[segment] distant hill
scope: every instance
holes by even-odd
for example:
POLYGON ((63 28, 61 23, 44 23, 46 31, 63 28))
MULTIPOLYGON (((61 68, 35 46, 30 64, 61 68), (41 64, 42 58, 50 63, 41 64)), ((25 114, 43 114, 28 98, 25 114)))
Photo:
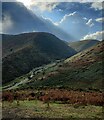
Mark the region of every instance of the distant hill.
POLYGON ((102 56, 104 53, 104 42, 100 42, 100 43, 88 49, 73 56, 65 60, 54 73, 54 74, 49 77, 45 80, 42 80, 34 82, 33 86, 44 88, 45 87, 53 87, 64 88, 73 89, 93 90, 102 90, 102 83, 103 77, 102 72, 104 69, 103 70, 102 66, 104 59, 102 56), (55 72, 57 73, 56 75, 55 72))
POLYGON ((39 32, 41 33, 36 32, 38 33, 27 33, 16 35, 2 35, 3 43, 3 79, 3 83, 5 83, 14 79, 17 77, 22 75, 28 72, 35 67, 42 66, 40 65, 46 64, 52 61, 59 59, 64 59, 73 55, 77 52, 66 44, 64 44, 66 43, 55 36, 51 34, 47 33, 39 32))
POLYGON ((97 40, 81 40, 83 41, 70 42, 69 45, 71 47, 77 51, 78 52, 80 52, 93 46, 99 43, 99 41, 97 40))

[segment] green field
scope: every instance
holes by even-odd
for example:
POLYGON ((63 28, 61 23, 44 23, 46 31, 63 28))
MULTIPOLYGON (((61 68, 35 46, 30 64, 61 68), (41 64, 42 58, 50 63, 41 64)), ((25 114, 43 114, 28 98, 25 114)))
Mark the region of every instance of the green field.
POLYGON ((3 118, 34 118, 38 117, 45 118, 102 118, 102 108, 101 106, 87 105, 86 106, 82 105, 74 104, 76 105, 68 104, 62 104, 58 102, 56 103, 54 102, 50 103, 49 108, 47 108, 47 104, 40 101, 35 100, 31 100, 31 101, 26 100, 24 101, 20 101, 19 100, 20 104, 18 107, 16 101, 12 102, 14 103, 11 103, 4 101, 2 107, 3 105, 3 118))

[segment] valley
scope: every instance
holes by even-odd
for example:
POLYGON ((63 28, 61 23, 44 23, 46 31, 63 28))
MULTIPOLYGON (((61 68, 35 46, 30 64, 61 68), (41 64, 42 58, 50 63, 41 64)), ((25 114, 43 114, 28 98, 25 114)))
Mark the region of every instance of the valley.
POLYGON ((103 85, 104 77, 103 73, 104 69, 104 32, 103 28, 104 18, 103 12, 104 8, 102 7, 104 2, 101 0, 89 2, 75 1, 77 2, 69 1, 44 1, 24 0, 12 0, 12 2, 5 0, 1 0, 0 5, 1 6, 0 33, 1 38, 0 40, 1 44, 0 48, 1 48, 0 54, 1 58, 0 64, 1 70, 0 69, 1 74, 0 95, 0 118, 3 120, 32 120, 30 119, 43 120, 66 120, 79 120, 83 119, 88 120, 104 120, 104 87, 103 85))
MULTIPOLYGON (((19 76, 14 79, 4 83, 2 88, 3 90, 3 114, 4 118, 10 117, 12 113, 14 115, 11 117, 24 117, 22 116, 24 113, 25 118, 37 118, 35 117, 44 118, 46 117, 51 118, 57 118, 57 115, 61 112, 62 112, 60 117, 63 118, 88 118, 88 116, 91 118, 101 118, 103 117, 102 112, 102 107, 104 103, 103 98, 103 84, 102 86, 103 79, 102 70, 103 70, 102 66, 103 56, 103 48, 104 42, 102 41, 101 41, 80 52, 76 52, 72 49, 71 48, 69 49, 74 51, 74 54, 69 57, 62 57, 57 59, 53 59, 48 63, 43 64, 37 67, 33 67, 30 71, 25 74, 19 76), (18 112, 14 113, 11 111, 21 111, 22 115, 18 112), (65 106, 67 106, 66 108, 66 112, 64 113, 65 106), (93 116, 94 109, 96 109, 96 110, 93 116), (92 110, 88 112, 89 108, 90 109, 92 110), (85 115, 87 111, 87 115, 85 117, 85 115), (68 112, 72 111, 70 114, 68 112), (80 113, 78 113, 82 111, 84 112, 80 113), (9 106, 7 105, 12 104, 9 106), (10 113, 7 112, 10 111, 10 113), (74 110, 74 115, 73 113, 74 110), (4 114, 7 113, 6 115, 4 114)), ((13 57, 17 52, 18 54, 18 47, 14 47, 12 53, 9 52, 9 55, 4 56, 4 60, 9 58, 8 56, 13 57)), ((44 47, 39 50, 45 51, 46 47, 40 46, 44 47)), ((48 53, 50 51, 46 51, 47 55, 50 57, 48 53)), ((19 47, 19 51, 23 53, 19 47)), ((25 47, 26 47, 27 50, 27 44, 25 47)), ((9 47, 7 48, 7 52, 9 47)))

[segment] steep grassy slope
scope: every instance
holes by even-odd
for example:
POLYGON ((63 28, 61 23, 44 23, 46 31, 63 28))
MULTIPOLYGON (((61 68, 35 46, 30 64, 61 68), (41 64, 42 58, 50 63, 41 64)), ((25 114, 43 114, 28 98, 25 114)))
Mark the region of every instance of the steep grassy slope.
POLYGON ((57 59, 61 59, 66 58, 75 54, 76 52, 75 50, 68 46, 62 41, 53 35, 48 33, 24 33, 26 34, 14 35, 3 35, 3 72, 3 83, 5 83, 14 79, 17 77, 22 75, 28 72, 35 67, 42 66, 40 65, 46 64, 57 59))
POLYGON ((69 46, 76 50, 78 52, 80 52, 93 46, 99 43, 99 41, 97 40, 81 40, 83 41, 71 42, 70 41, 69 46))
POLYGON ((55 70, 53 75, 47 77, 47 78, 43 80, 39 80, 29 85, 32 86, 34 87, 32 88, 39 87, 59 87, 64 88, 75 89, 94 90, 101 90, 103 89, 102 86, 103 75, 102 74, 103 69, 102 65, 102 61, 104 61, 103 54, 104 54, 104 50, 103 48, 104 42, 102 42, 97 45, 75 55, 65 60, 63 64, 59 66, 59 67, 56 71, 55 70), (56 72, 57 74, 54 73, 56 72))

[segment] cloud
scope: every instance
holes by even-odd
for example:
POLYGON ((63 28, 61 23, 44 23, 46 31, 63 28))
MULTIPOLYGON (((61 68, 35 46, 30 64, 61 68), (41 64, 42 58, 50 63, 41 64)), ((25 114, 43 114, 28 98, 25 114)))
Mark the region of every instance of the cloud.
MULTIPOLYGON (((101 11, 95 11, 96 10, 94 9, 89 9, 92 3, 89 4, 89 3, 84 4, 80 3, 63 3, 55 2, 57 3, 50 1, 52 2, 36 2, 37 0, 34 2, 34 0, 31 1, 31 2, 33 1, 33 3, 30 4, 32 11, 31 11, 31 16, 29 15, 26 16, 27 12, 21 12, 20 8, 16 10, 16 8, 15 6, 15 10, 9 9, 6 12, 11 10, 12 15, 14 12, 14 17, 9 18, 9 20, 8 22, 10 26, 8 28, 10 28, 13 24, 14 25, 15 31, 18 32, 26 30, 27 31, 29 30, 34 31, 32 30, 39 31, 51 32, 54 34, 58 33, 58 35, 64 31, 66 33, 67 33, 73 37, 75 37, 75 40, 78 40, 85 36, 86 34, 91 33, 98 31, 101 31, 99 23, 95 22, 94 18, 98 18, 102 16, 95 16, 97 17, 93 16, 98 14, 94 13, 96 12, 99 13, 101 11), (36 10, 40 9, 42 11, 46 11, 40 13, 40 11, 39 10, 36 14, 35 10, 35 6, 37 8, 36 10), (40 20, 36 17, 41 17, 41 16, 42 15, 46 17, 45 18, 44 18, 40 20), (62 14, 58 12, 55 12, 59 10, 59 11, 63 10, 62 14), (64 30, 61 32, 60 32, 59 32, 59 29, 64 30), (51 17, 49 16, 54 15, 50 18, 52 19, 47 18, 47 17, 51 17), (60 21, 56 23, 55 23, 52 21, 60 21), (57 32, 55 32, 56 27, 58 27, 57 30, 57 32), (53 20, 55 19, 53 18, 57 19, 57 17, 59 17, 58 20, 53 20), (95 12, 88 12, 91 10, 95 12), (34 15, 32 13, 34 12, 36 15, 36 16, 34 15), (45 15, 41 13, 46 13, 45 15), (90 14, 91 16, 87 15, 90 14), (54 11, 51 10, 55 9, 54 10, 54 11), (92 19, 88 19, 91 18, 93 18, 92 19), (51 12, 46 12, 49 11, 51 12), (37 16, 38 15, 40 15, 40 16, 37 16), (11 18, 12 18, 12 22, 11 19, 11 18), (16 11, 16 15, 15 13, 16 11), (56 14, 57 16, 55 16, 56 14), (64 14, 64 18, 63 16, 64 14), (96 25, 97 23, 97 27, 96 25), (67 9, 68 8, 70 9, 67 9), (20 14, 17 14, 18 13, 20 14), (60 14, 57 14, 58 13, 60 14)), ((9 32, 10 30, 8 29, 8 30, 9 32)), ((11 9, 11 6, 10 7, 11 9)), ((29 12, 30 14, 30 11, 29 12)))
POLYGON ((58 9, 57 11, 62 12, 63 10, 62 9, 58 9))
POLYGON ((0 35, 2 32, 2 21, 0 21, 0 35))
POLYGON ((103 7, 103 3, 101 2, 93 2, 91 6, 91 8, 94 8, 96 10, 100 10, 104 9, 103 7))
POLYGON ((47 1, 45 2, 42 0, 40 2, 37 0, 35 0, 35 3, 34 0, 27 0, 24 2, 23 2, 24 0, 17 0, 21 2, 26 6, 26 7, 32 10, 34 9, 32 8, 37 8, 42 11, 51 11, 60 3, 56 2, 49 2, 47 1))
MULTIPOLYGON (((29 9, 33 10, 31 9, 36 8, 42 11, 51 11, 56 8, 56 6, 60 3, 56 2, 32 2, 30 6, 29 5, 29 9)), ((27 7, 28 7, 28 6, 27 5, 27 7)))
POLYGON ((86 24, 87 25, 90 27, 94 26, 93 20, 91 19, 90 18, 86 24))
POLYGON ((69 14, 64 15, 64 16, 60 21, 56 23, 59 27, 69 34, 70 34, 77 40, 78 40, 87 34, 88 34, 89 30, 89 27, 86 23, 87 20, 77 12, 75 12, 77 11, 73 12, 69 14))
POLYGON ((102 18, 97 18, 96 21, 99 22, 104 22, 104 17, 102 18))
POLYGON ((63 17, 59 23, 59 24, 62 23, 70 17, 75 15, 76 13, 77 12, 72 12, 74 13, 67 14, 63 17))
MULTIPOLYGON (((0 0, 3 2, 21 2, 27 7, 32 10, 33 10, 33 7, 38 7, 41 11, 45 11, 46 10, 51 11, 55 8, 56 8, 57 5, 62 3, 63 2, 67 2, 72 3, 70 2, 77 3, 75 2, 79 3, 77 2, 82 3, 89 3, 94 2, 91 4, 91 8, 93 8, 97 10, 99 10, 103 9, 101 1, 102 2, 104 1, 102 0, 49 0, 51 1, 47 0, 34 0, 36 1, 32 0, 0 0)), ((70 8, 69 5, 68 8, 70 8)), ((61 8, 60 10, 62 10, 61 8)))
POLYGON ((1 0, 1 2, 17 2, 17 0, 1 0))
POLYGON ((88 20, 85 16, 83 19, 87 21, 88 20))
POLYGON ((4 24, 3 25, 4 32, 3 33, 13 34, 17 34, 25 32, 30 32, 34 31, 41 32, 46 32, 51 33, 55 35, 59 38, 63 40, 69 40, 67 41, 73 40, 73 36, 70 36, 72 35, 66 33, 65 31, 61 29, 57 26, 53 24, 52 20, 50 19, 39 17, 31 12, 28 8, 27 10, 24 5, 17 3, 11 3, 5 2, 7 3, 3 3, 2 11, 3 13, 2 15, 4 16, 3 21, 4 24), (14 7, 15 9, 15 10, 13 9, 14 7), (7 7, 4 6, 9 6, 7 7), (17 14, 18 13, 20 14, 17 14))
POLYGON ((1 22, 0 22, 2 25, 0 25, 1 26, 2 26, 2 32, 6 31, 5 32, 5 33, 12 28, 13 24, 13 23, 10 16, 6 14, 5 15, 4 14, 1 22))
POLYGON ((47 11, 45 10, 50 11, 51 11, 59 4, 61 4, 57 1, 59 0, 50 1, 46 0, 34 0, 36 1, 32 0, 0 0, 3 2, 19 2, 23 3, 26 7, 32 10, 33 10, 34 7, 36 7, 42 11, 47 11))
MULTIPOLYGON (((89 2, 103 2, 103 0, 49 0, 51 1, 47 0, 34 0, 36 1, 32 0, 28 0, 28 1, 41 2, 82 2, 80 3, 89 2)), ((25 0, 0 0, 4 2, 8 2, 21 1, 27 1, 25 0)))
POLYGON ((51 18, 46 18, 42 16, 42 20, 46 22, 48 22, 56 26, 57 24, 53 22, 51 18))
MULTIPOLYGON (((0 33, 2 33, 2 12, 0 12, 0 33)), ((2 9, 1 5, 1 1, 0 3, 0 11, 3 11, 1 9, 2 9)))
POLYGON ((89 34, 82 38, 82 40, 91 39, 96 39, 100 40, 104 39, 103 37, 104 35, 104 31, 98 31, 92 34, 89 34))

